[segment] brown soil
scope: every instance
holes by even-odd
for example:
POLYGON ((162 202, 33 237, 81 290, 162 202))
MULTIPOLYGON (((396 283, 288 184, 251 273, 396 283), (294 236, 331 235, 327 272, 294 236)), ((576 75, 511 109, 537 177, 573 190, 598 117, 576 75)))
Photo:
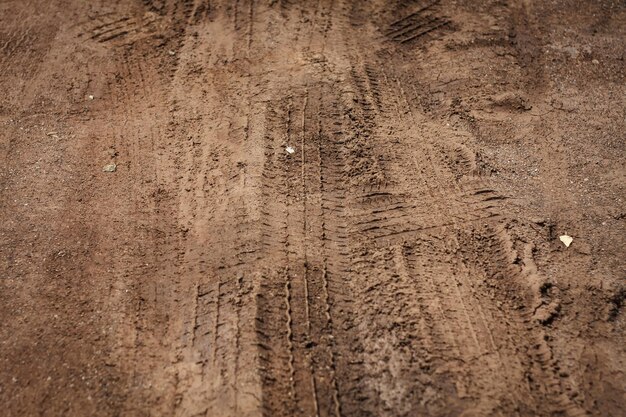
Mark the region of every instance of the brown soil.
POLYGON ((372 0, 115 0, 3 0, 0 11, 0 416, 623 416, 626 405, 626 237, 626 2, 618 0, 372 0), (574 237, 569 249, 558 239, 563 233, 574 237), (116 172, 102 171, 113 162, 116 172))

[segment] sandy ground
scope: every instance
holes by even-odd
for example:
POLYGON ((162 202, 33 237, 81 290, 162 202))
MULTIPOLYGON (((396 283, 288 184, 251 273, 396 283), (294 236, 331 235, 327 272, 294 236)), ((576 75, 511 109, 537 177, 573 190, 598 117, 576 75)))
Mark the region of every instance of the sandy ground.
POLYGON ((626 2, 606 0, 427 0, 142 0, 1 0, 0 9, 0 416, 624 416, 626 405, 626 252, 626 2), (574 239, 568 248, 558 238, 564 234, 574 239))

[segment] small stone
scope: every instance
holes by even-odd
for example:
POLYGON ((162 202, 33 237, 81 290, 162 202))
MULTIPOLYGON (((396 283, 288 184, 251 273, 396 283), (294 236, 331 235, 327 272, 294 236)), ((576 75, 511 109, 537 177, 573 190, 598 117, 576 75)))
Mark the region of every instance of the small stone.
POLYGON ((289 146, 287 147, 285 148, 287 149, 285 149, 287 153, 292 154, 296 151, 295 150, 293 147, 289 146))
POLYGON ((596 59, 593 59, 592 62, 594 65, 598 65, 599 63, 600 62, 596 59))
POLYGON ((108 164, 103 167, 103 172, 115 172, 117 168, 117 165, 114 163, 110 163, 112 164, 108 164))
POLYGON ((94 96, 93 95, 89 95, 88 98, 90 100, 94 100, 94 96))
POLYGON ((567 247, 569 247, 573 241, 573 239, 571 236, 567 235, 561 235, 559 238, 562 243, 567 247))

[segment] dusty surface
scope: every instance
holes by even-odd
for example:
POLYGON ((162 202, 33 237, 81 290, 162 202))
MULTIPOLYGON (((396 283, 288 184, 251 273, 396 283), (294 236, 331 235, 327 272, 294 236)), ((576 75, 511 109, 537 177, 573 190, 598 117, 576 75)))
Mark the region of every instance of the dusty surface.
POLYGON ((435 5, 425 1, 163 0, 1 0, 0 17, 0 415, 11 416, 623 416, 626 405, 625 260, 626 4, 622 1, 443 0, 435 5), (574 238, 568 249, 558 239, 564 233, 574 238))

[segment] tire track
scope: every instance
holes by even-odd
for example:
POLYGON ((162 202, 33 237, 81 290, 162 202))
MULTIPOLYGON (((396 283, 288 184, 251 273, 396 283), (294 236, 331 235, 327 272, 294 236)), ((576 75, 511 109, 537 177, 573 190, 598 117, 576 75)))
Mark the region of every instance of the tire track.
MULTIPOLYGON (((527 389, 524 380, 524 369, 529 365, 517 359, 515 347, 521 344, 530 349, 542 333, 528 329, 522 316, 514 314, 515 319, 502 328, 501 323, 506 317, 500 310, 487 307, 478 300, 489 299, 475 283, 468 267, 458 264, 452 256, 463 247, 458 237, 463 230, 474 230, 484 225, 497 225, 505 221, 505 197, 491 188, 488 182, 476 175, 476 162, 463 145, 443 145, 429 138, 428 131, 419 132, 425 139, 414 153, 413 165, 418 176, 409 180, 413 190, 408 193, 394 191, 401 183, 394 179, 395 166, 404 159, 409 167, 408 158, 397 158, 377 167, 393 169, 388 173, 387 187, 378 187, 375 193, 364 194, 363 209, 357 210, 357 228, 352 231, 362 235, 363 253, 371 254, 367 240, 373 237, 382 245, 375 260, 356 259, 362 277, 371 275, 373 271, 393 270, 390 274, 376 275, 371 278, 373 295, 364 295, 363 303, 368 304, 392 295, 396 301, 411 285, 401 283, 417 276, 427 276, 432 283, 417 301, 421 302, 427 297, 436 299, 434 306, 425 305, 418 310, 431 320, 450 324, 439 329, 430 329, 432 342, 422 346, 414 346, 413 351, 425 351, 427 356, 444 354, 447 374, 456 359, 459 368, 471 369, 474 380, 469 381, 454 372, 450 374, 457 399, 441 392, 422 404, 421 413, 437 414, 457 402, 457 406, 487 414, 494 412, 492 395, 498 396, 502 385, 514 384, 507 402, 518 403, 523 400, 519 393, 536 398, 535 408, 545 400, 539 390, 527 389), (440 246, 435 253, 412 253, 413 261, 406 261, 399 247, 412 248, 416 239, 440 246), (494 377, 500 369, 509 369, 507 378, 494 381, 494 377), (494 334, 511 334, 515 337, 496 340, 494 334), (443 238, 441 246, 433 234, 436 230, 443 238), (397 261, 389 267, 388 262, 395 254, 397 261), (451 166, 450 161, 461 159, 462 163, 451 166), (415 270, 414 262, 418 262, 424 270, 415 270), (430 197, 426 202, 420 197, 420 193, 430 197), (417 261, 423 255, 427 261, 417 261), (479 397, 480 401, 467 401, 479 397)), ((418 412, 413 407, 420 401, 407 395, 436 387, 446 390, 444 381, 430 381, 419 388, 421 370, 415 369, 414 376, 401 376, 392 364, 384 367, 377 366, 378 351, 387 349, 378 343, 391 343, 395 340, 417 340, 424 336, 425 328, 418 332, 408 330, 418 327, 399 311, 379 309, 369 321, 380 325, 385 321, 384 317, 402 317, 399 327, 406 334, 398 339, 394 338, 395 330, 389 330, 370 342, 376 347, 370 364, 381 374, 375 379, 382 403, 376 406, 400 412, 418 412), (397 381, 416 380, 416 390, 397 385, 397 381), (390 372, 392 377, 385 381, 390 372)), ((360 77, 353 75, 358 96, 355 101, 362 104, 363 125, 380 116, 372 115, 372 94, 360 77)), ((370 148, 382 151, 390 148, 378 139, 384 135, 385 124, 375 120, 370 125, 379 127, 376 131, 366 127, 365 135, 377 144, 370 148)), ((552 388, 556 401, 555 409, 576 415, 579 411, 558 388, 552 388)), ((409 104, 399 84, 400 92, 384 91, 380 95, 387 97, 398 97, 390 107, 402 108, 402 102, 409 104)), ((399 346, 392 345, 387 352, 397 355, 397 370, 409 367, 399 346)), ((544 365, 539 380, 551 380, 550 365, 544 365)), ((512 274, 511 261, 508 257, 499 263, 512 274)), ((425 122, 409 112, 411 123, 418 125, 425 122)), ((367 75, 371 85, 379 86, 370 80, 378 78, 371 70, 367 75)), ((410 311, 415 302, 407 299, 404 310, 410 311)), ((367 67, 356 54, 353 63, 367 67)), ((405 119, 407 113, 398 113, 396 120, 405 119)), ((384 64, 377 62, 370 67, 383 68, 384 64)), ((481 262, 490 263, 488 258, 480 256, 481 262)), ((375 324, 370 334, 377 334, 375 324)), ((406 168, 400 168, 398 172, 406 172, 406 168)))
POLYGON ((354 321, 355 316, 351 285, 353 279, 350 263, 350 249, 348 243, 346 213, 348 206, 345 196, 348 190, 344 185, 344 172, 348 163, 344 145, 350 125, 345 122, 343 100, 332 96, 333 86, 327 86, 319 90, 322 104, 319 109, 329 109, 320 114, 317 150, 319 160, 317 178, 319 186, 319 239, 321 243, 321 291, 323 303, 318 310, 324 312, 323 325, 320 338, 326 342, 324 360, 326 365, 320 368, 328 370, 328 374, 324 379, 329 381, 325 415, 339 416, 348 415, 359 407, 354 401, 354 395, 363 395, 368 391, 360 382, 362 371, 360 353, 362 349, 359 336, 354 321), (333 120, 330 124, 322 122, 325 120, 333 120))
POLYGON ((300 412, 311 413, 315 406, 312 377, 306 356, 301 347, 306 341, 310 327, 306 274, 304 263, 305 256, 302 244, 303 237, 304 211, 301 188, 302 172, 301 160, 291 157, 285 150, 285 146, 303 135, 301 119, 295 115, 304 111, 304 97, 288 98, 286 105, 271 106, 266 116, 266 159, 264 163, 263 182, 264 194, 268 199, 265 204, 263 224, 267 227, 264 236, 276 235, 276 230, 282 231, 279 242, 266 242, 266 256, 275 258, 276 265, 268 267, 266 279, 261 287, 261 298, 269 300, 257 311, 258 332, 268 343, 268 352, 275 352, 271 355, 263 355, 263 359, 269 366, 264 376, 266 385, 265 395, 266 411, 289 413, 300 412), (283 132, 281 142, 273 139, 274 132, 283 132), (274 337, 270 339, 267 334, 283 334, 281 339, 274 337), (289 385, 279 391, 278 387, 288 381, 289 385), (284 196, 279 201, 275 201, 275 195, 284 196), (287 399, 281 396, 281 392, 288 392, 287 399), (284 305, 283 311, 272 307, 284 305), (281 256, 275 257, 279 246, 281 256), (271 396, 275 392, 279 397, 271 396), (276 323, 284 323, 282 327, 276 323))
MULTIPOLYGON (((192 33, 196 25, 204 25, 203 38, 220 29, 221 20, 214 24, 198 19, 198 12, 224 13, 224 9, 206 10, 199 2, 168 2, 159 8, 159 13, 170 21, 179 35, 171 40, 177 47, 175 57, 169 58, 173 63, 169 116, 172 136, 166 150, 175 178, 172 182, 177 188, 177 219, 183 242, 174 292, 175 306, 168 316, 168 342, 172 344, 171 364, 165 371, 171 381, 162 400, 168 404, 165 413, 171 415, 248 415, 260 407, 257 354, 254 348, 257 339, 254 319, 257 303, 258 278, 254 266, 260 253, 258 236, 253 232, 252 219, 257 217, 254 199, 249 197, 256 193, 253 173, 249 167, 254 166, 254 155, 242 159, 235 153, 244 140, 240 114, 244 109, 226 115, 214 106, 222 92, 234 96, 240 92, 236 87, 227 85, 221 92, 218 86, 224 86, 220 70, 204 60, 232 59, 230 51, 217 42, 211 49, 196 52, 200 41, 192 33), (216 87, 212 89, 196 88, 205 84, 208 76, 216 87), (196 101, 188 100, 193 95, 196 101)), ((250 121, 246 135, 254 139, 258 133, 257 127, 250 121)))
MULTIPOLYGON (((539 13, 565 3, 542 5, 427 0, 361 1, 335 0, 120 0, 108 3, 59 0, 50 2, 5 2, 0 5, 0 70, 7 93, 0 109, 6 129, 3 207, 7 210, 6 283, 9 299, 2 347, 7 369, 0 377, 0 393, 10 415, 59 414, 199 416, 484 416, 586 415, 619 409, 621 358, 616 353, 624 291, 614 286, 612 258, 584 246, 614 241, 581 233, 571 248, 564 249, 557 240, 562 227, 551 220, 526 221, 530 209, 557 202, 586 203, 588 196, 558 193, 559 201, 547 199, 551 187, 575 190, 575 174, 597 173, 605 151, 620 146, 609 136, 614 107, 588 119, 579 110, 610 94, 572 81, 612 82, 619 78, 615 27, 614 6, 580 6, 579 27, 559 27, 555 19, 569 19, 565 9, 542 22, 539 13), (504 159, 532 142, 519 134, 543 135, 549 149, 533 154, 546 172, 536 194, 520 192, 520 178, 531 178, 504 159), (604 124, 588 136, 606 139, 605 147, 575 167, 560 141, 582 146, 574 134, 581 120, 604 124), (568 273, 581 265, 599 276, 586 277, 568 273), (554 168, 572 168, 569 185, 554 168), (113 162, 117 171, 102 173, 102 165, 113 162), (517 82, 518 92, 497 96, 517 82)), ((558 217, 571 222, 597 220, 610 229, 624 219, 615 202, 606 209, 558 217)))
MULTIPOLYGON (((294 409, 294 399, 295 389, 291 300, 290 282, 286 266, 282 270, 268 267, 263 274, 260 289, 256 321, 259 338, 262 379, 264 385, 263 404, 265 414, 277 411, 287 414, 294 409)), ((282 190, 285 184, 285 179, 280 167, 282 163, 280 155, 284 153, 283 145, 287 140, 291 126, 291 114, 292 100, 288 99, 287 107, 282 109, 279 103, 269 104, 266 116, 264 140, 265 146, 265 155, 262 176, 262 193, 263 208, 261 212, 263 250, 264 256, 276 258, 275 247, 282 247, 283 256, 275 260, 279 263, 287 263, 288 241, 288 225, 285 210, 281 207, 283 203, 276 201, 275 195, 283 195, 282 190), (281 238, 276 239, 278 230, 281 238), (276 132, 281 140, 276 140, 276 132)))

